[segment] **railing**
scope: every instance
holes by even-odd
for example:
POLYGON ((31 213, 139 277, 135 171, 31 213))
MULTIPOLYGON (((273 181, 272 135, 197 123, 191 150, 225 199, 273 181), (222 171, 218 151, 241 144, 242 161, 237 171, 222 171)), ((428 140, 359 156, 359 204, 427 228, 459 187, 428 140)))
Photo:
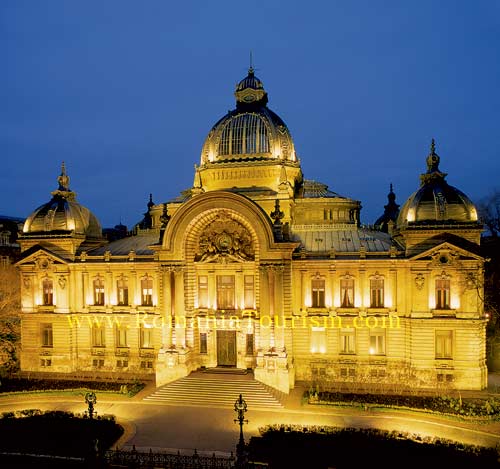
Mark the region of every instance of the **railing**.
POLYGON ((104 457, 107 464, 124 467, 145 468, 186 469, 231 469, 235 467, 235 458, 231 456, 227 458, 223 457, 209 456, 200 456, 195 449, 193 455, 183 455, 179 453, 175 454, 156 452, 140 452, 134 449, 132 451, 112 450, 107 450, 104 457))

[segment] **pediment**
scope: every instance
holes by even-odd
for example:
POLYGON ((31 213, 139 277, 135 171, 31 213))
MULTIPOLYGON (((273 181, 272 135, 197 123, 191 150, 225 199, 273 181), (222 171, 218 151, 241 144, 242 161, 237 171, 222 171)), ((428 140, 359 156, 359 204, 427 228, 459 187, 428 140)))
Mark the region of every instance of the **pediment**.
POLYGON ((68 264, 68 261, 60 256, 40 246, 34 246, 23 253, 21 258, 16 264, 16 266, 29 265, 35 266, 40 270, 50 270, 54 265, 61 264, 65 265, 68 264))
POLYGON ((417 260, 426 261, 438 265, 450 265, 461 260, 476 260, 481 261, 484 259, 479 255, 448 242, 444 242, 440 244, 419 253, 411 257, 410 260, 417 260))

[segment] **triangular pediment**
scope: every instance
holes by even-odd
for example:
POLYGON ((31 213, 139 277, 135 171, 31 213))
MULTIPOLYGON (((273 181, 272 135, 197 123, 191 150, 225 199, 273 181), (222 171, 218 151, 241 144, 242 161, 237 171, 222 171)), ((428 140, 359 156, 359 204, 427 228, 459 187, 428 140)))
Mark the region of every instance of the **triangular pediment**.
POLYGON ((68 260, 50 251, 45 248, 38 245, 36 245, 22 253, 21 258, 16 264, 17 266, 26 265, 36 265, 42 269, 46 269, 49 265, 56 264, 68 264, 68 260))
POLYGON ((444 242, 439 244, 410 257, 410 260, 420 260, 440 262, 444 264, 451 261, 458 260, 483 260, 483 258, 478 254, 458 246, 450 242, 444 242))

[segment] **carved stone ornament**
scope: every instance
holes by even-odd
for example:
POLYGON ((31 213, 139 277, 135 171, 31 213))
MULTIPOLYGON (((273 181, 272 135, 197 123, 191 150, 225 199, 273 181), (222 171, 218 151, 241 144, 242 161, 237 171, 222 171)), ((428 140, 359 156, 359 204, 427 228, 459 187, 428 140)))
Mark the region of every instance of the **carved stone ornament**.
POLYGON ((230 217, 227 213, 221 212, 203 231, 200 235, 198 243, 198 249, 194 260, 197 262, 214 262, 223 263, 230 262, 253 261, 255 257, 253 244, 251 235, 245 227, 235 220, 230 217))
POLYGON ((23 285, 25 289, 29 290, 31 287, 31 279, 27 276, 23 276, 23 285))
POLYGON ((66 277, 64 276, 59 276, 58 281, 58 283, 61 289, 65 289, 67 281, 66 277))
POLYGON ((422 290, 425 284, 425 280, 424 276, 420 273, 415 277, 415 283, 416 287, 418 290, 422 290))
POLYGON ((460 256, 457 252, 448 249, 444 249, 436 252, 432 256, 432 264, 439 265, 450 265, 456 262, 460 256))
POLYGON ((53 260, 46 256, 40 256, 35 261, 38 268, 38 269, 43 270, 47 270, 51 268, 53 260))

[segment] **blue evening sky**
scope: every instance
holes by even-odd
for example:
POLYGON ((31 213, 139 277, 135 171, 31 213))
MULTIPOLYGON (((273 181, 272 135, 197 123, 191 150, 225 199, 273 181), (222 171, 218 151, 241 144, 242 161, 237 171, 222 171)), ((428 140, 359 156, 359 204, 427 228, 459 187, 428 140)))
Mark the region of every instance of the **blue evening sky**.
POLYGON ((106 227, 122 222, 130 226, 142 218, 150 191, 156 203, 167 201, 193 184, 193 164, 198 163, 202 144, 212 125, 234 105, 234 85, 246 75, 251 49, 258 75, 269 95, 269 106, 283 118, 292 133, 305 177, 327 183, 332 191, 363 201, 362 223, 372 223, 383 210, 389 185, 392 181, 400 204, 417 188, 432 136, 436 138, 442 171, 449 173, 448 181, 476 201, 500 186, 500 1, 411 0, 250 1, 86 0, 0 0, 0 41, 3 63, 0 79, 0 214, 24 217, 51 197, 62 160, 66 161, 72 189, 78 193, 78 200, 92 210, 106 227))

